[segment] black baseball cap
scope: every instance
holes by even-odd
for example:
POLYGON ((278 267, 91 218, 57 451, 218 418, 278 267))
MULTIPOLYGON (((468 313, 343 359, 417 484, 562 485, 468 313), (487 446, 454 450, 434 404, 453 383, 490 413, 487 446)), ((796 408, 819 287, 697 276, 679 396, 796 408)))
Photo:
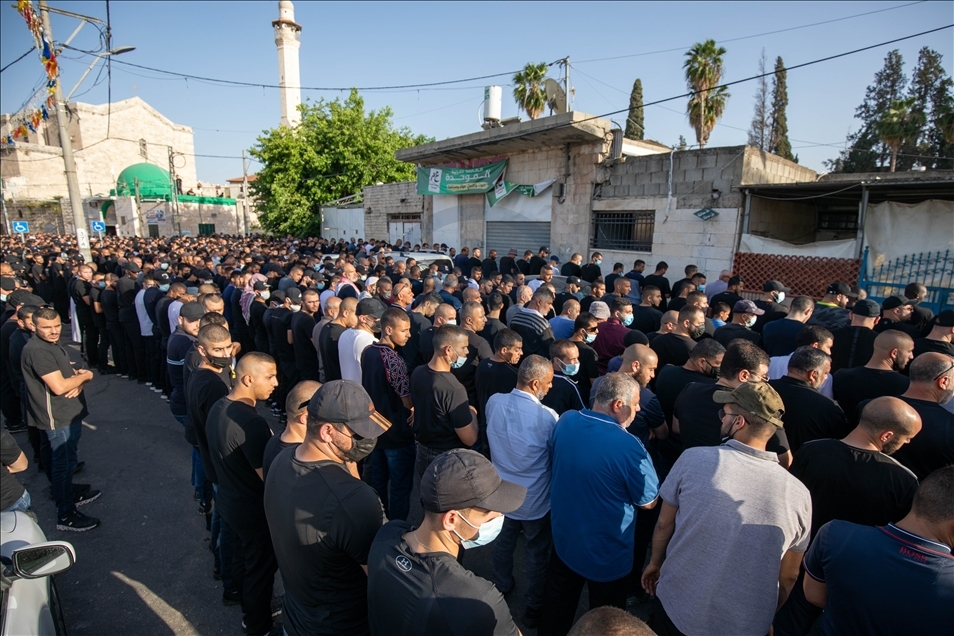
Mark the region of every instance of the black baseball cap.
POLYGON ((581 285, 581 280, 579 277, 573 276, 569 276, 566 281, 566 285, 567 284, 581 285))
POLYGON ((935 325, 943 327, 954 327, 954 310, 947 309, 939 313, 936 319, 935 325))
POLYGON ((843 295, 852 298, 857 298, 857 293, 851 291, 851 288, 845 282, 834 282, 828 286, 826 293, 832 295, 843 295))
POLYGON ((763 285, 763 292, 776 291, 788 293, 791 289, 783 285, 780 281, 776 280, 770 280, 763 285))
POLYGON ((7 299, 8 305, 15 307, 20 307, 28 305, 42 306, 46 303, 41 296, 36 295, 25 289, 19 289, 9 294, 7 299))
POLYGON ((868 299, 856 301, 850 310, 853 314, 865 317, 879 317, 881 314, 881 306, 875 301, 868 299))
POLYGON ((164 271, 160 269, 156 269, 151 272, 150 275, 152 279, 161 285, 170 283, 170 278, 168 274, 164 271))
POLYGON ((256 281, 253 286, 254 291, 264 291, 268 289, 268 287, 264 281, 256 281))
POLYGON ((391 427, 391 423, 375 410, 372 400, 365 389, 358 383, 348 380, 336 380, 323 384, 312 397, 307 408, 308 418, 321 422, 346 424, 354 433, 362 438, 373 439, 385 433, 391 427))
POLYGON ((285 290, 285 295, 292 303, 297 305, 302 303, 302 295, 300 289, 293 287, 285 290))
POLYGON ((900 295, 891 295, 882 302, 882 308, 886 310, 896 309, 895 308, 912 304, 912 301, 900 295))
POLYGON ((282 290, 275 290, 270 293, 269 300, 276 302, 280 304, 284 303, 286 296, 286 292, 282 290))
POLYGON ((128 262, 125 266, 126 271, 134 273, 139 273, 141 270, 137 264, 133 262, 128 262))
POLYGON ((369 315, 379 319, 387 309, 387 307, 381 300, 374 298, 367 298, 358 302, 356 309, 356 315, 359 316, 369 315))
POLYGON ((527 491, 526 487, 502 479, 493 464, 478 452, 466 449, 455 449, 441 454, 430 463, 421 479, 420 488, 422 505, 425 510, 436 513, 469 508, 477 508, 506 514, 517 510, 524 502, 527 491))
POLYGON ((190 301, 192 302, 185 303, 180 310, 179 315, 189 322, 194 322, 200 320, 206 313, 205 309, 202 304, 196 301, 190 301))

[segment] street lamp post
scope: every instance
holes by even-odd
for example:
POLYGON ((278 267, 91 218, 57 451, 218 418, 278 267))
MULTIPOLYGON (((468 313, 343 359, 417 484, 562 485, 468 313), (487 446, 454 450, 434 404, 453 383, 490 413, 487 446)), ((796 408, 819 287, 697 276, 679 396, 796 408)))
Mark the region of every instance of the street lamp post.
POLYGON ((136 47, 128 46, 122 46, 96 55, 93 61, 88 67, 66 97, 64 100, 67 104, 72 96, 100 60, 106 57, 114 56, 133 51, 136 47))

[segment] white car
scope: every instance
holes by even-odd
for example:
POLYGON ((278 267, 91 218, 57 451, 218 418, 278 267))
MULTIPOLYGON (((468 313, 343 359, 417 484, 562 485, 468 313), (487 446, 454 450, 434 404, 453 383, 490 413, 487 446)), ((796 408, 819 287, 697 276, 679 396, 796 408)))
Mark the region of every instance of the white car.
POLYGON ((0 558, 2 562, 0 620, 2 636, 66 636, 66 626, 52 576, 66 570, 74 564, 76 557, 75 551, 71 543, 60 541, 47 541, 43 532, 30 516, 22 512, 2 512, 0 516, 0 558))
POLYGON ((452 272, 454 268, 453 260, 445 254, 438 252, 411 252, 413 251, 399 252, 394 251, 390 255, 396 260, 406 260, 409 258, 414 258, 421 269, 422 273, 426 273, 428 268, 432 263, 436 263, 442 271, 452 272))

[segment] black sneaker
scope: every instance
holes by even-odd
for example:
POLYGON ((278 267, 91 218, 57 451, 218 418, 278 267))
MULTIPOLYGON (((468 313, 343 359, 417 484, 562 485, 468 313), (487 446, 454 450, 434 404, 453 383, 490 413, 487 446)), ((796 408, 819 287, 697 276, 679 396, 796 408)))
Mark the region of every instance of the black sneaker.
POLYGON ((57 530, 76 532, 83 532, 91 530, 95 528, 100 524, 100 520, 88 516, 74 509, 70 514, 63 518, 58 519, 56 526, 57 530))
MULTIPOLYGON (((241 596, 239 592, 235 591, 223 590, 222 600, 223 604, 227 606, 232 606, 241 603, 241 596)), ((243 622, 243 629, 244 627, 244 620, 243 622)))
POLYGON ((203 504, 200 500, 198 507, 198 514, 203 516, 211 514, 213 505, 211 501, 203 504))
POLYGON ((74 502, 76 506, 82 506, 92 502, 101 497, 102 493, 98 490, 88 490, 87 492, 80 494, 74 494, 74 502))

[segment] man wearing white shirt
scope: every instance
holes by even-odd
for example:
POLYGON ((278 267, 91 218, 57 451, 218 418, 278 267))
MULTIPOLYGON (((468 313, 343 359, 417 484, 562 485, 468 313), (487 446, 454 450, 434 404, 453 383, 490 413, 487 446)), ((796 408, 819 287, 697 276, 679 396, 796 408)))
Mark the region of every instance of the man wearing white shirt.
POLYGON ((339 361, 342 379, 361 383, 362 374, 361 361, 361 356, 365 348, 378 341, 373 334, 380 333, 380 319, 388 307, 377 298, 368 298, 357 303, 356 314, 358 320, 357 325, 341 334, 338 343, 339 361))
POLYGON ((553 273, 552 269, 546 267, 541 270, 538 278, 527 282, 527 285, 535 292, 539 287, 545 283, 552 283, 553 273))
POLYGON ((548 359, 530 354, 521 364, 518 371, 517 388, 509 393, 494 394, 488 400, 486 410, 488 439, 494 464, 502 478, 527 487, 527 496, 520 508, 506 515, 502 529, 494 544, 493 569, 493 583, 504 595, 514 587, 513 568, 513 554, 521 529, 526 541, 526 571, 527 589, 525 595, 526 612, 524 622, 529 626, 534 626, 539 615, 545 582, 551 542, 550 517, 550 458, 548 448, 549 439, 558 419, 556 412, 540 403, 552 385, 553 369, 548 359))

